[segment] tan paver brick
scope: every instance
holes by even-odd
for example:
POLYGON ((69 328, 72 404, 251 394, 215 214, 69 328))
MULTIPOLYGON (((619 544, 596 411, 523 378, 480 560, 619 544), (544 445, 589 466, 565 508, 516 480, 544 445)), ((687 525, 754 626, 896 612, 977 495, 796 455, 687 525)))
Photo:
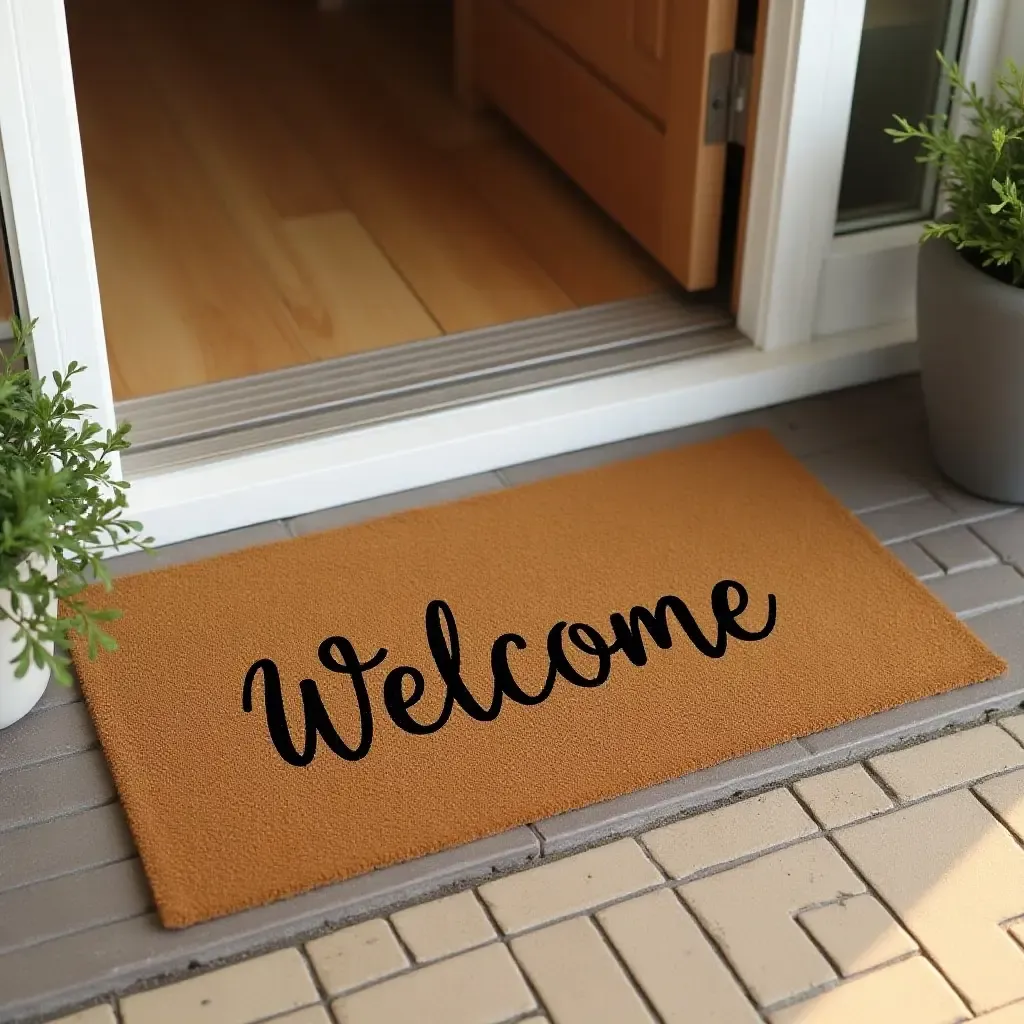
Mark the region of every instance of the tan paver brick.
POLYGON ((319 938, 307 944, 306 950, 320 981, 328 995, 338 995, 357 987, 389 976, 408 966, 408 959, 386 921, 382 919, 374 919, 319 938))
POLYGON ((1024 1002, 1017 1002, 980 1016, 975 1019, 984 1024, 1024 1024, 1024 1002))
POLYGON ((675 894, 663 889, 613 906, 598 913, 597 917, 606 934, 665 1024, 759 1024, 760 1019, 742 989, 675 894))
POLYGON ((798 1004, 769 1014, 770 1024, 958 1024, 968 1017, 966 1009, 954 991, 934 968, 923 957, 914 957, 845 982, 836 988, 798 1004))
POLYGON ((558 1024, 594 1024, 605 1021, 616 1024, 654 1024, 653 1018, 592 922, 581 916, 511 940, 513 953, 535 987, 542 1001, 558 1024))
POLYGON ((999 725, 1008 731, 1020 742, 1024 745, 1024 714, 1016 714, 1007 716, 999 720, 999 725))
POLYGON ((834 970, 794 919, 797 911, 812 904, 831 902, 865 891, 865 886, 825 838, 815 838, 765 855, 742 865, 685 884, 678 890, 710 933, 761 1006, 767 1006, 794 997, 836 978, 834 970))
POLYGON ((873 895, 861 894, 837 903, 809 910, 799 915, 799 920, 837 966, 843 976, 859 973, 882 965, 918 950, 916 943, 873 895))
POLYGON ((338 1024, 441 1024, 496 1024, 536 1008, 536 1003, 509 951, 503 944, 495 943, 419 968, 340 998, 331 1005, 338 1024))
POLYGON ((426 962, 476 947, 496 937, 496 932, 474 893, 468 891, 405 909, 393 915, 392 922, 397 931, 418 962, 426 962))
POLYGON ((642 841, 656 861, 674 878, 684 878, 699 871, 735 860, 816 833, 818 828, 792 795, 786 789, 775 789, 760 795, 653 830, 642 837, 642 841))
POLYGON ((504 932, 512 933, 592 908, 661 883, 664 879, 633 839, 624 839, 481 885, 479 892, 504 932))
POLYGON ((1024 953, 999 923, 1024 915, 1024 850, 968 790, 958 790, 836 832, 834 839, 977 1014, 1024 998, 1024 953))
POLYGON ((120 1001, 123 1024, 180 1024, 184 1021, 194 1024, 246 1024, 319 1002, 319 996, 304 960, 297 949, 286 949, 166 986, 127 997, 120 1001))
POLYGON ((794 785, 794 789, 823 827, 834 828, 860 820, 892 808, 894 803, 859 763, 797 781, 794 785))
POLYGON ((916 799, 977 780, 1000 771, 1024 766, 1024 748, 1002 729, 992 723, 945 736, 873 758, 868 763, 901 799, 916 799))
POLYGON ((275 1017, 267 1024, 333 1024, 327 1011, 323 1006, 312 1006, 281 1017, 275 1017))
POLYGON ((48 1024, 118 1024, 113 1009, 108 1005, 98 1006, 50 1021, 48 1024))
POLYGON ((975 791, 979 794, 1017 838, 1024 842, 1024 769, 991 779, 976 786, 975 791))

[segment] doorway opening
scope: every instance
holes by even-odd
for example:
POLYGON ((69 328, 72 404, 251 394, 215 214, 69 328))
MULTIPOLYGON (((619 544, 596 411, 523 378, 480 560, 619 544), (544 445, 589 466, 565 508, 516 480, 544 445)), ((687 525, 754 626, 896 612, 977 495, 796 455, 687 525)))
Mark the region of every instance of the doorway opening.
MULTIPOLYGON (((612 371, 634 360, 666 359, 742 343, 733 326, 729 298, 742 175, 742 148, 730 142, 716 224, 721 237, 714 285, 688 292, 615 210, 597 202, 507 116, 509 104, 470 107, 458 94, 460 0, 294 0, 66 0, 66 12, 111 380, 119 418, 132 420, 139 469, 224 453, 224 438, 245 447, 396 415, 505 389, 541 386, 555 377, 612 371)), ((580 58, 544 17, 562 4, 540 5, 541 23, 523 0, 484 0, 490 7, 523 17, 554 47, 580 58)), ((655 48, 666 0, 624 0, 636 24, 645 21, 655 48)), ((579 58, 622 103, 656 120, 598 68, 579 58)), ((737 39, 750 34, 755 4, 738 3, 737 39)))

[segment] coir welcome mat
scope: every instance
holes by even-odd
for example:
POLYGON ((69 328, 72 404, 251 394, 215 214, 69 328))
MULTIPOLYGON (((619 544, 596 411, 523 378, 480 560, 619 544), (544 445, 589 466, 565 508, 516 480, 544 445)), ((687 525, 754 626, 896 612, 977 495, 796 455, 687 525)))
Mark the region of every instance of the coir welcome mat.
POLYGON ((947 611, 767 433, 757 431, 500 492, 117 581, 113 601, 125 614, 112 628, 122 649, 91 664, 76 650, 76 667, 165 925, 183 927, 638 789, 767 746, 1001 673, 1006 666, 947 611))

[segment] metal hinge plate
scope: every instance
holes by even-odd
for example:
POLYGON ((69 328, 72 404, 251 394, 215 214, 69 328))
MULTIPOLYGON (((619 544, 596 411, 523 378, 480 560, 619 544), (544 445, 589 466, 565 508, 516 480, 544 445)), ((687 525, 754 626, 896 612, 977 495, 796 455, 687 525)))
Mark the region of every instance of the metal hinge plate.
POLYGON ((726 143, 745 144, 753 56, 736 50, 712 55, 710 59, 705 130, 705 143, 710 145, 726 143))

